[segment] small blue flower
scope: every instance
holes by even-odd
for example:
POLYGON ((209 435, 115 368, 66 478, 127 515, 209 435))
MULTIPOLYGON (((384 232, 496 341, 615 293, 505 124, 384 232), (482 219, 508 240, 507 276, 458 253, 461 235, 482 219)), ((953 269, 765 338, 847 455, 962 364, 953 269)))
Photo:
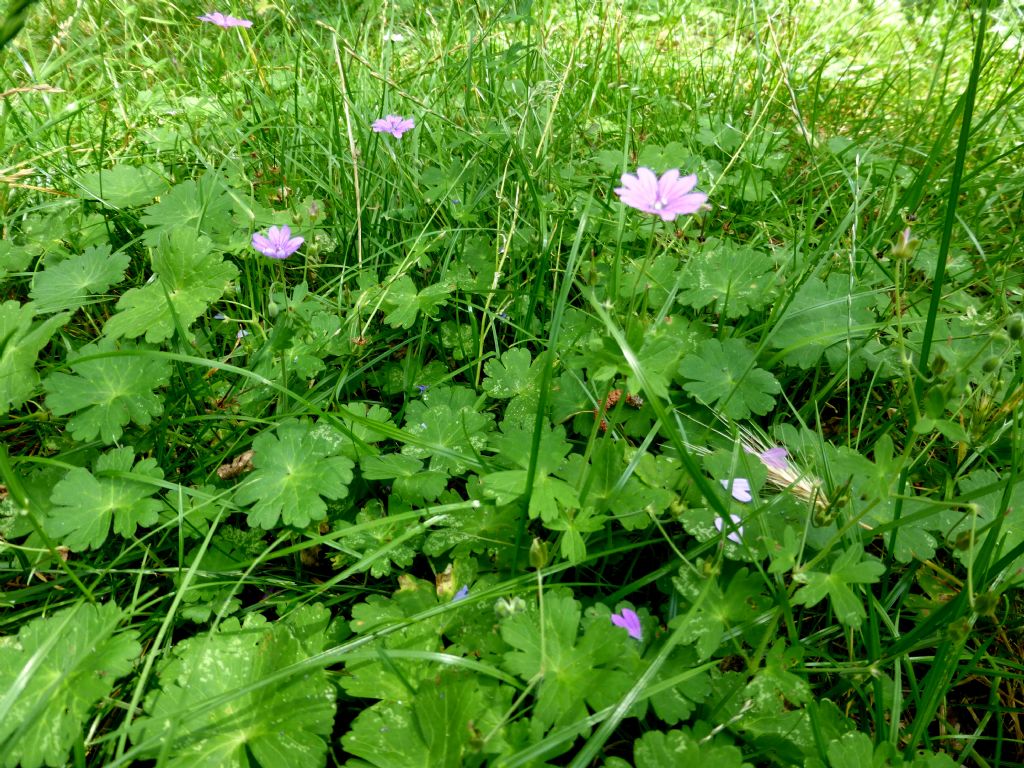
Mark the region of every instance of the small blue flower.
POLYGON ((467 597, 469 593, 469 589, 468 585, 463 585, 452 598, 451 602, 456 602, 461 600, 467 597))

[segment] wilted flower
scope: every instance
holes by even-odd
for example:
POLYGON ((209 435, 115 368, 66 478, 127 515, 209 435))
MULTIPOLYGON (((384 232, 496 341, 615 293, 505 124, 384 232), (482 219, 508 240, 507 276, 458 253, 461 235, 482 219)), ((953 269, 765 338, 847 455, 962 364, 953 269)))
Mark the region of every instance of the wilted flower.
POLYGON ((397 138, 401 138, 405 132, 412 129, 415 124, 413 118, 406 118, 396 115, 389 115, 373 122, 371 127, 374 132, 381 133, 387 133, 397 138))
POLYGON ((910 259, 916 251, 919 241, 913 236, 911 228, 906 227, 899 235, 891 250, 891 256, 895 259, 910 259))
POLYGON ((642 626, 639 618, 636 612, 628 608, 624 608, 619 614, 612 613, 610 618, 613 624, 626 629, 630 637, 638 640, 642 640, 642 626))
POLYGON ((738 501, 745 503, 749 503, 753 498, 750 488, 750 484, 748 480, 744 478, 735 478, 731 480, 721 479, 720 481, 723 487, 731 493, 732 497, 738 501))
POLYGON ((206 22, 215 24, 223 28, 242 27, 248 28, 252 26, 253 22, 249 20, 235 17, 218 12, 211 12, 197 18, 206 22))
POLYGON ((741 443, 746 452, 757 456, 768 471, 767 479, 769 483, 778 489, 787 491, 799 498, 814 505, 820 510, 827 510, 831 505, 820 479, 809 473, 801 470, 788 459, 788 450, 781 446, 771 447, 762 439, 749 429, 741 428, 741 443))
POLYGON ((774 447, 761 451, 756 450, 744 443, 743 448, 748 453, 756 455, 767 468, 784 472, 789 469, 788 454, 788 450, 784 447, 780 446, 774 447))
POLYGON ((658 215, 665 221, 673 221, 679 215, 692 214, 701 209, 707 199, 707 195, 701 192, 692 192, 698 180, 695 173, 681 178, 679 169, 669 169, 659 179, 650 168, 640 167, 635 175, 626 173, 621 176, 622 187, 614 189, 623 203, 644 212, 658 215))
MULTIPOLYGON (((737 544, 742 544, 743 527, 740 525, 741 519, 738 515, 730 514, 731 522, 736 528, 727 534, 726 538, 731 541, 737 544)), ((714 520, 714 525, 719 532, 722 532, 724 525, 724 518, 716 516, 714 520)))
POLYGON ((285 224, 280 227, 271 226, 265 236, 259 233, 254 233, 252 237, 252 244, 254 248, 267 257, 278 259, 283 259, 293 254, 304 243, 304 238, 299 236, 292 237, 290 228, 285 224))

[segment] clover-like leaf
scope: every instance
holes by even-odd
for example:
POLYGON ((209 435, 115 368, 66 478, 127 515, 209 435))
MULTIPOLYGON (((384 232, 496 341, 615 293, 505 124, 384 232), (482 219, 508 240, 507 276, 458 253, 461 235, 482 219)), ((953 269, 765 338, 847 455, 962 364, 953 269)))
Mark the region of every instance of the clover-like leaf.
MULTIPOLYGON (((43 382, 47 393, 46 404, 54 414, 59 416, 76 413, 66 424, 75 440, 88 441, 100 437, 104 443, 110 444, 120 439, 125 425, 130 421, 141 426, 149 425, 153 417, 162 414, 162 399, 152 391, 168 382, 171 367, 165 360, 131 354, 88 359, 90 355, 117 350, 118 344, 105 338, 97 344, 84 346, 68 360, 74 374, 54 373, 43 382)), ((127 352, 135 351, 137 347, 129 342, 120 348, 127 352)))
POLYGON ((157 343, 171 337, 179 326, 186 330, 224 293, 229 283, 237 277, 237 268, 212 251, 212 243, 205 237, 197 236, 195 230, 182 227, 163 230, 153 256, 154 278, 144 286, 128 290, 117 303, 118 313, 108 320, 103 333, 112 338, 145 336, 146 341, 157 343))
POLYGON ((92 472, 80 467, 72 468, 53 489, 51 496, 52 507, 43 525, 51 536, 75 552, 101 546, 109 534, 112 522, 114 532, 122 536, 133 536, 137 527, 151 526, 157 522, 162 504, 152 497, 159 488, 155 481, 163 480, 163 473, 152 458, 134 463, 133 447, 127 446, 110 450, 96 459, 92 472))
POLYGON ((108 243, 89 247, 84 251, 47 268, 35 276, 30 295, 36 312, 49 313, 65 310, 76 311, 87 303, 92 295, 103 293, 113 285, 124 279, 124 274, 130 263, 130 257, 124 252, 112 253, 108 243))
POLYGON ((117 679, 129 672, 141 649, 135 632, 116 632, 124 614, 113 602, 100 605, 75 605, 22 625, 17 635, 0 638, 0 689, 3 705, 9 705, 0 721, 0 741, 4 746, 0 761, 3 768, 33 768, 64 765, 71 747, 81 740, 86 720, 95 717, 95 705, 109 696, 117 679))
POLYGON ((869 584, 876 582, 885 571, 885 566, 874 558, 864 557, 863 547, 852 545, 836 558, 829 573, 815 571, 794 573, 793 580, 803 584, 793 596, 793 602, 812 607, 828 596, 839 622, 857 629, 866 617, 864 600, 851 589, 850 585, 869 584))
POLYGON ((699 310, 712 304, 720 315, 730 318, 742 317, 764 306, 770 298, 772 281, 769 275, 773 266, 768 256, 752 247, 710 238, 700 252, 688 260, 683 279, 683 289, 677 298, 680 303, 699 310))
POLYGON ((324 765, 335 712, 335 688, 322 668, 282 677, 277 673, 321 651, 327 638, 328 611, 320 605, 302 606, 273 624, 258 614, 248 614, 241 625, 232 617, 222 622, 216 632, 183 640, 172 648, 172 657, 159 674, 160 687, 146 699, 147 716, 138 720, 133 739, 150 756, 159 755, 166 739, 172 739, 172 747, 164 751, 162 765, 185 768, 248 768, 254 764, 267 768, 293 768, 324 765), (211 699, 226 695, 229 699, 211 708, 205 706, 211 699), (264 682, 277 674, 272 683, 264 682))
POLYGON ((314 521, 325 519, 327 506, 323 499, 337 500, 347 495, 354 465, 347 457, 334 455, 331 446, 324 441, 314 439, 309 422, 289 420, 280 423, 274 431, 261 434, 253 442, 253 465, 257 468, 236 492, 236 501, 242 505, 253 505, 247 514, 250 526, 269 529, 281 523, 303 528, 314 521))
POLYGON ((726 339, 723 343, 713 338, 701 343, 697 353, 684 358, 679 365, 679 373, 689 381, 683 385, 684 389, 706 405, 718 408, 724 415, 734 419, 745 419, 752 413, 763 415, 774 407, 774 395, 782 391, 779 383, 771 373, 754 366, 755 354, 739 339, 726 339))
POLYGON ((446 304, 448 297, 454 289, 454 285, 442 284, 431 284, 418 292, 410 276, 404 275, 388 285, 383 296, 384 306, 389 310, 384 320, 393 328, 411 328, 420 312, 426 317, 434 317, 438 309, 446 304))
POLYGON ((33 323, 35 311, 31 305, 22 305, 12 300, 0 303, 0 414, 19 406, 32 395, 40 379, 34 367, 38 355, 59 327, 66 323, 71 315, 67 313, 59 314, 40 323, 33 323))

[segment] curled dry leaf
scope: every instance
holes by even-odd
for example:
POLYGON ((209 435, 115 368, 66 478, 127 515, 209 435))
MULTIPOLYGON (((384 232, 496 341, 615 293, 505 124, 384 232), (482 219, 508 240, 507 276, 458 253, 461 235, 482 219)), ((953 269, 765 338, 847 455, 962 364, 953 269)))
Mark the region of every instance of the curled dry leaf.
POLYGON ((220 479, 225 480, 232 479, 242 474, 254 470, 252 462, 254 453, 251 449, 237 456, 231 461, 220 466, 216 471, 216 473, 220 479))

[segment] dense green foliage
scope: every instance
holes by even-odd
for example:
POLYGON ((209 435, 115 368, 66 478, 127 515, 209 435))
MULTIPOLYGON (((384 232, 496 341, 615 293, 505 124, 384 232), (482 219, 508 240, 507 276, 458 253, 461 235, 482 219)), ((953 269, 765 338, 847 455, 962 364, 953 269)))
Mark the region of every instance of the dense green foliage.
POLYGON ((1024 502, 1022 194, 1024 17, 1019 7, 549 0, 258 3, 222 9, 252 26, 211 24, 200 5, 55 0, 30 7, 24 29, 0 54, 0 763, 4 766, 543 766, 1001 766, 1024 762, 1020 721, 1024 502), (693 174, 708 203, 676 217, 646 214, 615 189, 640 168, 693 174), (373 123, 390 114, 413 119, 391 133, 373 123), (268 258, 255 232, 282 249, 268 258))

